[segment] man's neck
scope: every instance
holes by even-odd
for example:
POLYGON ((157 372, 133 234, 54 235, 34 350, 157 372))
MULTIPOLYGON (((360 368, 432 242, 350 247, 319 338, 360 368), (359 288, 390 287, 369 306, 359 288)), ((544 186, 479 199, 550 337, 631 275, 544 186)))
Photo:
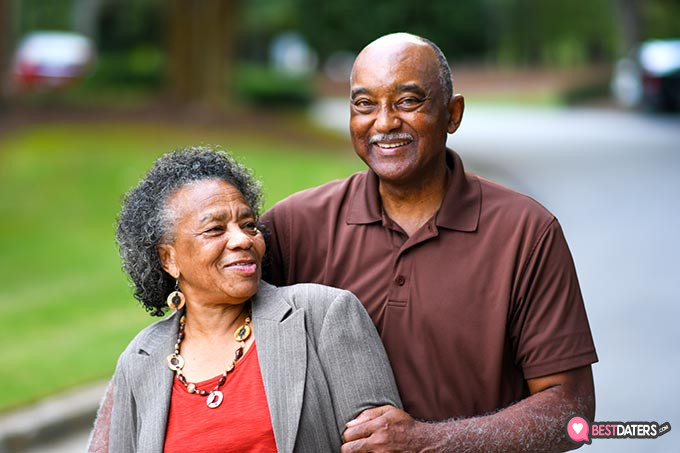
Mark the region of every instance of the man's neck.
POLYGON ((380 181, 379 186, 380 195, 385 213, 405 231, 408 236, 412 235, 431 219, 441 206, 446 191, 447 179, 447 171, 446 166, 440 166, 436 171, 431 173, 425 181, 420 181, 411 185, 396 184, 380 181))

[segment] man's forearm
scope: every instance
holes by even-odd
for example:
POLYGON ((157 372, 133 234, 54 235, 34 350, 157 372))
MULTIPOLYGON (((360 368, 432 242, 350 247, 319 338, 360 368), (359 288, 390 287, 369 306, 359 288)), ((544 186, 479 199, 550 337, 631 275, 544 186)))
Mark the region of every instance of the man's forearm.
POLYGON ((434 448, 423 450, 430 452, 536 452, 563 451, 577 448, 567 439, 566 422, 572 414, 584 415, 592 419, 594 411, 594 398, 590 396, 576 397, 570 394, 561 386, 555 386, 533 395, 507 408, 486 416, 431 423, 427 423, 422 426, 423 434, 431 439, 431 444, 434 448))

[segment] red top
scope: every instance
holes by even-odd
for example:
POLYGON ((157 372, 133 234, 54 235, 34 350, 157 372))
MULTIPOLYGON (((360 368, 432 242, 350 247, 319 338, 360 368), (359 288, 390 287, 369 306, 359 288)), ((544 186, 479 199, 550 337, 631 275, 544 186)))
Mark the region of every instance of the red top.
MULTIPOLYGON (((225 395, 221 405, 213 409, 207 407, 206 403, 207 397, 189 394, 184 386, 175 378, 173 386, 164 449, 165 453, 183 453, 190 451, 195 453, 232 452, 240 452, 277 453, 269 410, 259 364, 255 343, 251 347, 228 376, 225 384, 219 390, 225 395)), ((221 375, 197 384, 197 388, 209 391, 213 389, 221 375)))

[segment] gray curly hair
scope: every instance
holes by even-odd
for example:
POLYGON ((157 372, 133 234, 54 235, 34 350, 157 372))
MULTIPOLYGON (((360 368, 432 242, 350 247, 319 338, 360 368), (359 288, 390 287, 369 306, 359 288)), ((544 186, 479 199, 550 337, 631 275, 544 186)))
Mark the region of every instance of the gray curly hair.
POLYGON ((134 297, 140 301, 152 316, 163 316, 167 308, 165 301, 166 296, 175 289, 175 280, 162 268, 157 246, 174 240, 174 216, 167 206, 169 198, 179 189, 191 183, 203 180, 220 179, 236 187, 242 194, 255 215, 259 217, 262 197, 261 186, 249 170, 224 151, 203 147, 192 147, 165 154, 156 160, 151 169, 140 182, 125 195, 117 224, 116 239, 121 257, 123 270, 128 274, 134 286, 134 297))

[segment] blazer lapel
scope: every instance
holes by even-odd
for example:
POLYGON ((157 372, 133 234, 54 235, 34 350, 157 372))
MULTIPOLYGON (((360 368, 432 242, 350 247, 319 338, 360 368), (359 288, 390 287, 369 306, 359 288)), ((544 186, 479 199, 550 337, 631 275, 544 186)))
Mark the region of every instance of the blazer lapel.
POLYGON ((165 360, 166 356, 173 351, 175 341, 177 337, 179 315, 175 313, 167 319, 158 324, 156 330, 138 350, 137 357, 140 366, 136 368, 143 370, 134 384, 139 391, 135 393, 139 408, 145 421, 145 425, 142 429, 146 435, 140 437, 139 451, 162 452, 164 447, 174 373, 168 369, 165 360))
POLYGON ((303 310, 293 311, 292 307, 279 296, 276 288, 262 281, 257 294, 252 300, 253 320, 253 328, 257 344, 258 357, 277 447, 279 452, 292 452, 295 446, 303 399, 307 363, 306 334, 303 310))

